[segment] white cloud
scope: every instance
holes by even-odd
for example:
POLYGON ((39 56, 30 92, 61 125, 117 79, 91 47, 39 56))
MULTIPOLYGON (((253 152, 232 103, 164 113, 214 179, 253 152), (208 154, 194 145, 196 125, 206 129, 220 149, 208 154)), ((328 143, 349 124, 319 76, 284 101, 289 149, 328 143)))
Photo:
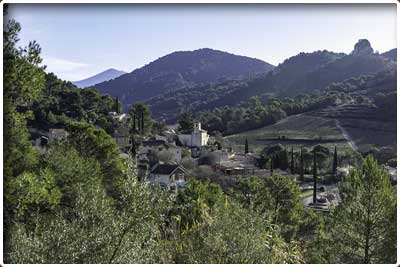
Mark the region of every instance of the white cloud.
POLYGON ((43 65, 47 65, 46 71, 55 73, 59 78, 71 81, 75 81, 83 79, 89 77, 91 74, 91 65, 86 63, 76 62, 64 59, 43 55, 43 65))

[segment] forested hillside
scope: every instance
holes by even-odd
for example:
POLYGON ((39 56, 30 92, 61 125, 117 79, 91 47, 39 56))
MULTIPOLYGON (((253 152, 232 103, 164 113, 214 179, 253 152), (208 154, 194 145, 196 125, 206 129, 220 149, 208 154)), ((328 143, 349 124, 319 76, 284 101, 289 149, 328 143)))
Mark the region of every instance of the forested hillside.
POLYGON ((397 62, 397 48, 393 48, 395 49, 392 49, 386 52, 381 54, 382 56, 391 60, 395 62, 397 62))
MULTIPOLYGON (((107 116, 109 112, 121 110, 121 103, 108 95, 100 95, 97 90, 93 88, 79 89, 70 82, 60 80, 52 73, 44 75, 44 87, 38 96, 29 107, 33 115, 32 117, 28 118, 28 126, 47 131, 49 128, 62 128, 72 121, 82 121, 96 125, 110 132, 111 122, 107 116)), ((19 107, 21 111, 28 107, 19 107)))
POLYGON ((212 132, 217 131, 227 135, 258 128, 275 123, 289 116, 312 111, 349 104, 363 104, 371 107, 371 111, 364 114, 361 109, 358 115, 359 118, 375 120, 388 120, 392 121, 395 127, 396 109, 396 71, 392 70, 378 73, 374 75, 360 76, 356 78, 348 79, 340 83, 333 83, 322 92, 318 94, 303 94, 290 98, 270 98, 254 97, 235 106, 225 106, 214 108, 208 111, 194 112, 203 124, 205 128, 212 132))
POLYGON ((301 53, 284 61, 265 76, 253 79, 238 81, 228 81, 223 83, 207 85, 165 93, 146 101, 152 109, 155 118, 164 119, 168 122, 175 122, 177 114, 187 111, 195 112, 211 110, 215 108, 220 108, 226 105, 233 106, 246 102, 253 96, 257 96, 264 102, 271 98, 294 97, 303 93, 310 93, 321 95, 327 87, 333 83, 341 82, 347 79, 356 78, 363 76, 373 75, 379 72, 389 72, 396 69, 396 63, 378 54, 374 54, 367 39, 358 42, 366 45, 367 49, 360 51, 356 49, 349 55, 325 51, 319 51, 311 53, 301 53), (186 103, 191 103, 189 107, 186 103))
POLYGON ((274 66, 260 60, 242 56, 235 55, 220 51, 206 48, 193 51, 184 51, 171 53, 129 73, 123 75, 113 80, 93 85, 102 93, 107 93, 114 97, 118 97, 126 108, 136 101, 143 100, 166 92, 173 91, 183 88, 190 88, 205 83, 210 83, 247 78, 264 74, 271 70, 274 66))

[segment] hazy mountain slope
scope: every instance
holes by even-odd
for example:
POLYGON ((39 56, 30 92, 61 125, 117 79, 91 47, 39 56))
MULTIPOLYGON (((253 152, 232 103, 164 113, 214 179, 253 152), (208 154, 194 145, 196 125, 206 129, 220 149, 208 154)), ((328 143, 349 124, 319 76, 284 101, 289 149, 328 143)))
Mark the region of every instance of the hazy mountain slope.
POLYGON ((355 46, 354 51, 348 55, 341 53, 337 53, 326 51, 318 51, 311 53, 301 53, 286 60, 267 74, 263 76, 239 82, 233 81, 216 84, 205 85, 189 89, 182 89, 177 91, 165 93, 148 100, 147 102, 150 106, 155 117, 165 119, 169 121, 174 120, 179 114, 182 109, 190 109, 194 111, 208 110, 225 105, 236 105, 243 101, 247 101, 251 96, 258 96, 262 99, 267 99, 271 97, 291 97, 303 93, 318 93, 324 90, 329 85, 335 82, 341 82, 347 79, 364 75, 372 75, 379 72, 391 71, 396 69, 396 64, 392 61, 378 54, 373 53, 373 50, 367 40, 360 40, 355 46))
POLYGON ((392 49, 386 52, 381 54, 381 56, 382 56, 391 60, 395 62, 397 62, 397 48, 393 48, 395 49, 392 49))
POLYGON ((274 69, 274 74, 272 78, 275 81, 273 86, 275 90, 279 90, 281 93, 285 92, 289 95, 315 90, 320 90, 333 82, 339 82, 352 77, 356 77, 363 75, 373 74, 378 72, 392 69, 396 67, 394 63, 378 54, 374 53, 372 48, 368 40, 362 39, 355 44, 353 52, 348 55, 335 53, 324 51, 319 51, 312 53, 302 53, 286 61, 274 69), (312 65, 309 58, 312 58, 312 65))
POLYGON ((172 91, 183 88, 189 88, 200 84, 220 82, 226 80, 236 80, 264 74, 273 69, 272 65, 257 59, 232 54, 220 51, 205 48, 193 51, 175 52, 160 58, 143 67, 121 76, 111 81, 96 84, 95 87, 102 93, 107 93, 120 99, 126 107, 136 101, 147 99, 168 91, 172 91))
POLYGON ((111 68, 112 69, 107 69, 107 70, 95 75, 85 79, 78 81, 73 82, 73 84, 80 88, 88 87, 96 84, 116 78, 124 74, 125 74, 125 72, 111 68))

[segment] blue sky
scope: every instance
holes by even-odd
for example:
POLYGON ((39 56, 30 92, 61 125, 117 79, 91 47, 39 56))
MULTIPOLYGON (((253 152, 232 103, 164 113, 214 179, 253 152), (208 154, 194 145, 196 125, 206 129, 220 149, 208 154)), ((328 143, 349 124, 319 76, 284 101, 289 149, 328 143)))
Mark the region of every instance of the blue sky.
POLYGON ((246 5, 206 5, 190 4, 186 5, 102 4, 10 4, 9 15, 21 23, 22 29, 20 36, 22 46, 33 40, 38 41, 42 48, 42 55, 48 71, 55 72, 60 78, 75 81, 91 76, 109 68, 115 68, 129 72, 173 51, 193 50, 206 47, 257 58, 276 65, 285 59, 301 52, 309 52, 326 49, 332 51, 350 53, 358 39, 365 38, 371 41, 373 49, 383 52, 396 47, 396 4, 313 5, 309 4, 293 5, 250 4, 246 5))

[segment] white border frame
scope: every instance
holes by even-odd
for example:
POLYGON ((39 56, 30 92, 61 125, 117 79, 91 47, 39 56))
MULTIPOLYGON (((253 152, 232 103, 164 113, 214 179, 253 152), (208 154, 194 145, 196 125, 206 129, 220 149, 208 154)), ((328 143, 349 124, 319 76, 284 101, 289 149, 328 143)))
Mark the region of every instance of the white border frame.
MULTIPOLYGON (((42 4, 46 3, 51 4, 75 4, 79 3, 96 4, 120 4, 124 3, 139 4, 384 4, 384 3, 397 5, 397 16, 396 43, 398 44, 398 38, 400 30, 398 16, 400 12, 400 0, 383 0, 379 1, 375 0, 353 0, 349 1, 343 0, 331 0, 327 1, 319 0, 310 0, 306 1, 296 0, 276 0, 268 2, 264 0, 254 0, 243 2, 245 1, 235 0, 228 1, 218 0, 217 1, 205 0, 201 1, 197 0, 177 0, 173 1, 163 0, 150 0, 146 1, 124 0, 117 0, 115 1, 107 0, 25 0, 0 0, 0 9, 3 14, 4 4, 42 4)), ((1 148, 0 153, 1 160, 0 165, 1 173, 0 186, 1 190, 0 194, 1 216, 0 214, 1 231, 3 231, 3 157, 3 138, 0 139, 0 145, 1 148)), ((399 242, 400 225, 399 220, 400 210, 397 204, 397 264, 373 264, 376 266, 399 266, 400 251, 399 242)), ((0 119, 0 134, 3 137, 3 71, 0 74, 0 89, 1 93, 0 102, 0 119)), ((0 266, 13 266, 17 265, 32 266, 47 266, 44 264, 4 264, 3 259, 3 234, 1 234, 0 247, 0 266)), ((400 146, 399 141, 400 120, 397 113, 397 162, 399 162, 399 150, 400 146)), ((69 266, 74 264, 51 264, 51 266, 69 266)), ((3 66, 3 50, 1 50, 0 66, 3 66)), ((399 85, 398 83, 400 75, 397 71, 397 91, 399 91, 399 85)), ((399 106, 400 98, 399 94, 397 94, 397 107, 399 106)), ((94 266, 91 264, 82 264, 79 266, 94 266)), ((334 266, 340 264, 326 264, 326 266, 334 266)), ((365 266, 362 264, 355 264, 351 266, 365 266)), ((399 190, 397 190, 397 200, 399 200, 399 190)), ((197 264, 184 264, 190 266, 197 266, 197 264)), ((3 37, 0 41, 2 48, 3 46, 3 37)), ((119 266, 119 264, 108 264, 111 266, 119 266)), ((295 264, 292 266, 301 266, 305 264, 295 264)), ((400 57, 397 53, 397 62, 399 62, 400 57)), ((124 264, 127 265, 145 265, 143 264, 124 264)), ((274 266, 280 264, 267 264, 274 266)), ((161 266, 163 264, 155 264, 161 266)), ((2 25, 4 22, 2 19, 2 25)), ((318 264, 312 264, 316 266, 318 264)))

